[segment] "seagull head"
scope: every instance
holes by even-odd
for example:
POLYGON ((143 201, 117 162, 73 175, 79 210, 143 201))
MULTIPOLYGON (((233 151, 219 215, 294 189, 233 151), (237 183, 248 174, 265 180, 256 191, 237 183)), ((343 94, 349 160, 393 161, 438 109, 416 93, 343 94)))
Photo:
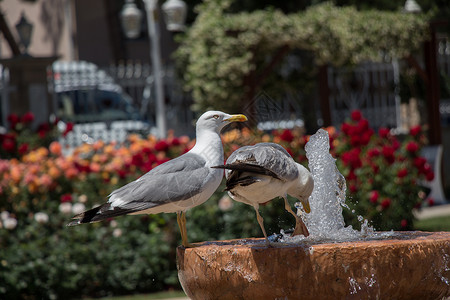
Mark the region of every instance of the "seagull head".
POLYGON ((203 114, 198 120, 196 125, 197 131, 206 130, 211 130, 219 133, 224 127, 232 122, 242 122, 247 121, 247 117, 241 114, 231 115, 218 111, 208 111, 203 114))
POLYGON ((311 210, 309 202, 309 197, 312 193, 314 187, 314 183, 313 178, 310 172, 304 167, 300 164, 296 163, 297 168, 299 172, 299 176, 297 180, 293 186, 288 190, 288 194, 298 199, 301 203, 305 212, 309 213, 311 210))

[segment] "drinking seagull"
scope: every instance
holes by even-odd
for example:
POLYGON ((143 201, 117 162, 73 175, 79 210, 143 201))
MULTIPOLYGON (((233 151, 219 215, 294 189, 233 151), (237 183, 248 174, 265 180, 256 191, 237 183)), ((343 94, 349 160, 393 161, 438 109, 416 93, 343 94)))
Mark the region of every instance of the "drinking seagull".
POLYGON ((203 203, 216 191, 223 177, 223 170, 210 168, 215 165, 223 164, 224 159, 223 148, 220 136, 221 129, 232 122, 242 122, 247 120, 246 116, 240 114, 236 115, 231 115, 218 111, 207 111, 199 118, 196 125, 196 144, 190 151, 179 157, 162 164, 156 167, 139 178, 116 190, 111 193, 107 202, 97 207, 74 216, 68 227, 85 223, 91 223, 126 214, 138 214, 177 213, 177 221, 180 228, 183 246, 189 246, 187 236, 185 211, 203 203))
POLYGON ((308 199, 312 192, 314 184, 312 176, 308 170, 300 164, 296 163, 286 150, 280 145, 273 143, 260 143, 253 146, 245 146, 238 149, 231 154, 225 165, 214 166, 213 168, 219 168, 226 169, 226 189, 232 199, 253 206, 256 212, 258 222, 267 241, 267 235, 263 223, 263 219, 259 213, 259 204, 268 202, 274 198, 279 197, 284 198, 285 204, 285 209, 293 215, 296 219, 296 226, 293 235, 303 234, 308 237, 309 233, 301 218, 294 213, 287 199, 288 194, 300 200, 303 206, 305 212, 310 213, 310 208, 308 199))

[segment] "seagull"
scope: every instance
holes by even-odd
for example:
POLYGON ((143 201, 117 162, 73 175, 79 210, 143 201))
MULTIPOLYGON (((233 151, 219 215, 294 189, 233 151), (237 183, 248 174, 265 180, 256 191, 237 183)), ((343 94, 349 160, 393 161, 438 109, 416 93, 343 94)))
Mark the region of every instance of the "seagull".
POLYGON ((233 152, 227 160, 225 165, 214 166, 213 168, 217 168, 226 169, 226 189, 231 198, 237 201, 245 203, 254 207, 259 225, 267 241, 267 235, 263 223, 263 219, 259 212, 259 205, 268 202, 277 197, 284 197, 285 205, 285 209, 293 215, 296 219, 296 226, 293 235, 303 234, 308 237, 309 233, 301 218, 294 213, 287 199, 288 194, 300 200, 306 213, 310 212, 309 200, 308 199, 312 192, 314 185, 313 179, 311 173, 304 167, 300 164, 296 163, 287 151, 280 145, 273 143, 259 143, 252 146, 245 146, 240 148, 233 152))
POLYGON ((203 203, 214 193, 220 184, 224 174, 222 170, 210 168, 215 165, 223 164, 224 158, 222 142, 220 136, 220 132, 224 127, 232 122, 242 122, 248 120, 243 114, 231 115, 218 111, 207 111, 199 118, 196 124, 196 144, 190 151, 178 157, 156 167, 139 178, 112 192, 107 202, 99 206, 75 216, 67 226, 73 226, 85 223, 91 223, 122 215, 170 213, 177 212, 177 222, 180 228, 183 247, 189 247, 187 235, 185 214, 187 210, 203 203))

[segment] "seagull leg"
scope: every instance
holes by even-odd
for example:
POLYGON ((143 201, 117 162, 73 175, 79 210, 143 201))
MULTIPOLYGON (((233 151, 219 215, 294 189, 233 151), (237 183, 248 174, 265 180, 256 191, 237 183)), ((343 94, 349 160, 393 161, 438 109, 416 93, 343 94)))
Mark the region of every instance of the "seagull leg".
POLYGON ((309 232, 306 226, 302 220, 292 209, 288 201, 286 196, 284 196, 285 208, 285 209, 295 217, 296 221, 296 225, 293 234, 292 232, 292 236, 294 236, 302 234, 306 237, 309 236, 309 232))
POLYGON ((255 205, 254 207, 256 214, 258 222, 266 240, 266 243, 270 245, 270 243, 267 236, 264 226, 263 221, 264 223, 264 221, 259 212, 259 205, 255 205))
POLYGON ((191 244, 188 242, 186 224, 186 217, 185 212, 177 212, 177 222, 179 226, 182 240, 182 245, 187 248, 187 247, 191 247, 191 244))

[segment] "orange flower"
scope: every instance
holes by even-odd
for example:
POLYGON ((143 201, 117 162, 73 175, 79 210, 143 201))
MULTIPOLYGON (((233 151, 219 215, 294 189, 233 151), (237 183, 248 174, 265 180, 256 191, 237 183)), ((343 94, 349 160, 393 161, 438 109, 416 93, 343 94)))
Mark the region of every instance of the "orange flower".
POLYGON ((73 167, 69 167, 69 168, 65 170, 65 177, 69 178, 67 179, 72 179, 76 177, 78 175, 78 171, 77 169, 73 167))
POLYGON ((21 179, 22 176, 21 171, 19 166, 15 165, 13 167, 12 165, 10 172, 12 180, 16 183, 19 183, 21 179))
POLYGON ((40 158, 41 159, 48 156, 49 152, 47 148, 43 147, 41 147, 36 150, 40 158))
POLYGON ((53 166, 49 168, 48 173, 51 178, 56 179, 59 177, 60 177, 61 173, 59 169, 56 167, 53 166))
POLYGON ((105 143, 104 144, 103 140, 99 140, 95 142, 92 146, 95 151, 99 151, 100 150, 104 147, 105 143))
POLYGON ((62 147, 60 143, 56 141, 55 141, 51 143, 49 147, 50 151, 53 155, 60 156, 62 155, 62 147))
POLYGON ((92 162, 90 165, 90 167, 91 171, 96 173, 100 172, 101 168, 100 164, 96 162, 92 162))

